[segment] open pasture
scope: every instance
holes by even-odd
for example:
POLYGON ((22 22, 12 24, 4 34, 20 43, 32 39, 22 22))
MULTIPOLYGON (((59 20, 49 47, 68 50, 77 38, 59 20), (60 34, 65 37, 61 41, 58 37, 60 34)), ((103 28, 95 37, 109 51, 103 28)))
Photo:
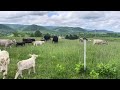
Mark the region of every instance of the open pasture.
MULTIPOLYGON (((89 79, 91 78, 88 73, 84 74, 79 74, 75 72, 75 64, 77 64, 80 62, 84 63, 83 62, 83 43, 79 42, 79 40, 73 40, 59 39, 59 42, 55 44, 56 43, 52 43, 52 41, 48 41, 44 44, 40 46, 34 46, 31 44, 27 44, 24 46, 19 46, 17 47, 13 45, 12 48, 7 48, 8 53, 9 51, 11 61, 9 66, 8 67, 8 74, 7 79, 14 79, 16 73, 17 67, 17 62, 21 60, 24 60, 29 58, 28 54, 36 54, 40 56, 36 59, 36 73, 31 72, 30 76, 29 74, 28 76, 28 72, 26 69, 23 73, 23 79, 89 79), (61 65, 62 69, 57 66, 60 65, 61 65)), ((118 38, 104 38, 110 43, 107 45, 93 45, 92 42, 87 42, 87 67, 91 70, 96 68, 97 64, 101 63, 101 62, 106 64, 110 63, 109 64, 115 63, 118 73, 118 77, 116 78, 120 78, 120 39, 118 38)), ((17 40, 15 41, 22 41, 22 37, 11 37, 15 39, 17 40)), ((2 74, 0 72, 0 78, 2 78, 2 74)), ((35 38, 36 40, 40 40, 40 38, 35 38)), ((6 38, 8 37, 4 37, 2 38, 6 38)), ((103 77, 99 77, 99 78, 103 78, 103 77)), ((3 47, 0 48, 3 49, 3 47)), ((104 77, 104 78, 108 78, 106 77, 104 77)))

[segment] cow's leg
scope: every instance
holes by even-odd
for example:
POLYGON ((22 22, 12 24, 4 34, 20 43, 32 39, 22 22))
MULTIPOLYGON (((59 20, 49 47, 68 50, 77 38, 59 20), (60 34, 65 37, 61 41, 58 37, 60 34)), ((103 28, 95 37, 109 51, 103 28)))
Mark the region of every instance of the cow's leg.
POLYGON ((6 64, 6 69, 4 73, 3 71, 3 79, 5 79, 7 75, 7 66, 6 64))
POLYGON ((35 68, 35 66, 33 66, 33 72, 36 73, 35 68))
POLYGON ((30 75, 31 69, 31 67, 28 71, 29 76, 30 75))
POLYGON ((17 71, 17 72, 14 79, 18 79, 17 78, 19 75, 19 71, 17 71))
POLYGON ((6 78, 6 74, 4 72, 3 74, 3 79, 5 79, 6 78))
POLYGON ((7 75, 8 69, 8 65, 6 65, 6 69, 4 73, 5 77, 7 75))
POLYGON ((20 75, 23 79, 22 71, 20 71, 20 75))
POLYGON ((11 44, 9 47, 11 48, 11 44))

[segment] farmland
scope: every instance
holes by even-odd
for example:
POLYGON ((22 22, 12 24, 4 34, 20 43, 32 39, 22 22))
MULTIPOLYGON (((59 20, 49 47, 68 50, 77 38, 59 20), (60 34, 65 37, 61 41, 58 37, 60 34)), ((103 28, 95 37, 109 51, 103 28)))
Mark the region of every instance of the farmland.
MULTIPOLYGON (((118 78, 120 78, 120 62, 119 58, 120 54, 120 39, 118 38, 104 38, 104 39, 109 41, 109 44, 107 45, 93 45, 92 42, 87 42, 87 67, 89 70, 82 74, 76 73, 75 68, 77 66, 74 66, 80 62, 83 63, 83 43, 79 42, 79 39, 75 40, 59 39, 59 40, 58 44, 55 44, 51 42, 53 41, 49 41, 42 45, 36 47, 31 44, 26 44, 26 45, 22 47, 23 46, 15 47, 13 44, 12 48, 7 48, 8 53, 9 51, 11 61, 8 68, 8 74, 7 79, 14 79, 15 74, 17 69, 17 62, 21 60, 23 60, 29 58, 28 54, 34 54, 32 53, 39 55, 39 56, 36 60, 36 73, 31 72, 30 76, 29 74, 28 76, 28 72, 26 69, 23 73, 23 77, 25 77, 21 79, 91 79, 90 74, 89 76, 89 71, 96 69, 98 63, 99 65, 100 63, 107 64, 112 64, 114 63, 116 67, 117 73, 117 78, 118 78), (59 66, 60 64, 60 68, 59 66)), ((12 39, 14 38, 18 41, 22 41, 22 37, 8 37, 12 39)), ((98 80, 99 79, 103 78, 108 78, 107 76, 105 77, 99 76, 98 80)), ((2 80, 2 75, 0 72, 0 77, 2 80)), ((40 40, 40 38, 35 38, 36 40, 40 40)), ((7 37, 0 37, 3 38, 9 38, 7 37)), ((0 48, 3 49, 3 47, 0 48)), ((116 77, 112 77, 115 78, 116 77)))

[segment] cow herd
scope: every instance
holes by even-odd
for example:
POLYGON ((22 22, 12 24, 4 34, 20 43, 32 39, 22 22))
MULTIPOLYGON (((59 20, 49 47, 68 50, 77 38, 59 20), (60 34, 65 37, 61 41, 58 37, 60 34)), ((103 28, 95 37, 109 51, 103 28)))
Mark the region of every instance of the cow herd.
MULTIPOLYGON (((44 39, 43 39, 39 41, 37 41, 33 38, 25 38, 27 39, 23 38, 21 42, 17 42, 14 38, 13 40, 7 39, 0 39, 0 46, 4 46, 6 50, 7 47, 12 48, 10 47, 14 44, 17 46, 15 47, 21 46, 25 46, 26 43, 29 43, 27 44, 31 43, 35 46, 42 45, 44 42, 45 44, 45 41, 51 40, 51 38, 47 36, 44 36, 44 39)), ((53 36, 53 38, 52 42, 57 43, 58 43, 58 37, 57 36, 53 36)))
MULTIPOLYGON (((22 75, 22 71, 26 69, 28 70, 28 74, 30 74, 31 70, 32 67, 33 69, 34 74, 35 72, 35 62, 36 58, 40 55, 33 54, 29 54, 30 58, 26 59, 27 60, 22 60, 17 63, 17 71, 15 75, 14 79, 17 79, 19 75, 22 77, 23 77, 22 75)), ((17 46, 15 47, 21 46, 25 46, 26 43, 31 43, 35 46, 41 45, 45 43, 47 40, 48 42, 48 38, 49 37, 45 38, 39 41, 34 40, 36 39, 30 39, 32 38, 24 39, 23 37, 22 42, 16 42, 16 41, 14 38, 13 40, 7 39, 0 39, 0 46, 4 46, 6 50, 7 47, 11 47, 12 44, 14 44, 17 46)), ((3 78, 4 79, 6 78, 8 70, 8 66, 10 63, 10 61, 9 52, 5 50, 0 50, 0 72, 2 72, 3 78)), ((108 42, 104 40, 98 39, 93 39, 93 43, 93 45, 97 44, 99 45, 104 44, 108 44, 108 42)), ((58 43, 58 37, 56 36, 54 36, 52 42, 57 43, 58 43)), ((80 38, 79 41, 83 42, 83 38, 80 38)), ((92 40, 86 39, 88 41, 92 41, 92 40)))
MULTIPOLYGON (((5 48, 5 50, 1 50, 0 48, 0 72, 2 72, 3 78, 4 79, 6 78, 8 70, 8 66, 10 62, 9 52, 7 51, 6 50, 7 47, 12 48, 10 47, 14 44, 16 47, 21 46, 25 46, 26 43, 29 43, 27 44, 31 43, 35 46, 41 45, 45 43, 47 40, 48 42, 48 37, 47 39, 45 38, 39 41, 34 40, 36 39, 30 38, 26 38, 28 39, 23 38, 21 42, 17 42, 14 38, 13 40, 7 39, 0 39, 0 46, 4 46, 5 48)), ((30 74, 31 70, 32 67, 35 74, 35 61, 38 56, 38 55, 33 54, 29 54, 30 57, 32 57, 26 60, 22 60, 17 63, 17 71, 15 75, 15 79, 17 79, 19 75, 22 77, 23 77, 22 75, 22 71, 26 69, 28 69, 28 74, 30 74)), ((56 36, 54 36, 52 42, 58 43, 58 37, 56 36)))

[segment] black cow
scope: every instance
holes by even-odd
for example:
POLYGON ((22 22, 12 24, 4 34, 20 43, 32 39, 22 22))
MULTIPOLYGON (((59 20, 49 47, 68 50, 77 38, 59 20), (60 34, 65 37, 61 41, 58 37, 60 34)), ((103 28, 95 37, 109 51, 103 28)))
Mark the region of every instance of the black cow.
POLYGON ((44 37, 45 41, 46 41, 50 40, 50 36, 49 35, 45 35, 44 37))
POLYGON ((58 37, 57 36, 53 36, 53 38, 52 42, 57 43, 58 43, 58 37))
POLYGON ((41 40, 39 41, 46 41, 43 39, 41 40))
POLYGON ((25 46, 25 42, 16 42, 16 47, 19 46, 25 46))
POLYGON ((33 41, 35 41, 35 39, 30 39, 33 41))
POLYGON ((23 42, 28 43, 32 43, 32 42, 36 40, 34 39, 29 39, 31 38, 25 39, 23 37, 23 42))

